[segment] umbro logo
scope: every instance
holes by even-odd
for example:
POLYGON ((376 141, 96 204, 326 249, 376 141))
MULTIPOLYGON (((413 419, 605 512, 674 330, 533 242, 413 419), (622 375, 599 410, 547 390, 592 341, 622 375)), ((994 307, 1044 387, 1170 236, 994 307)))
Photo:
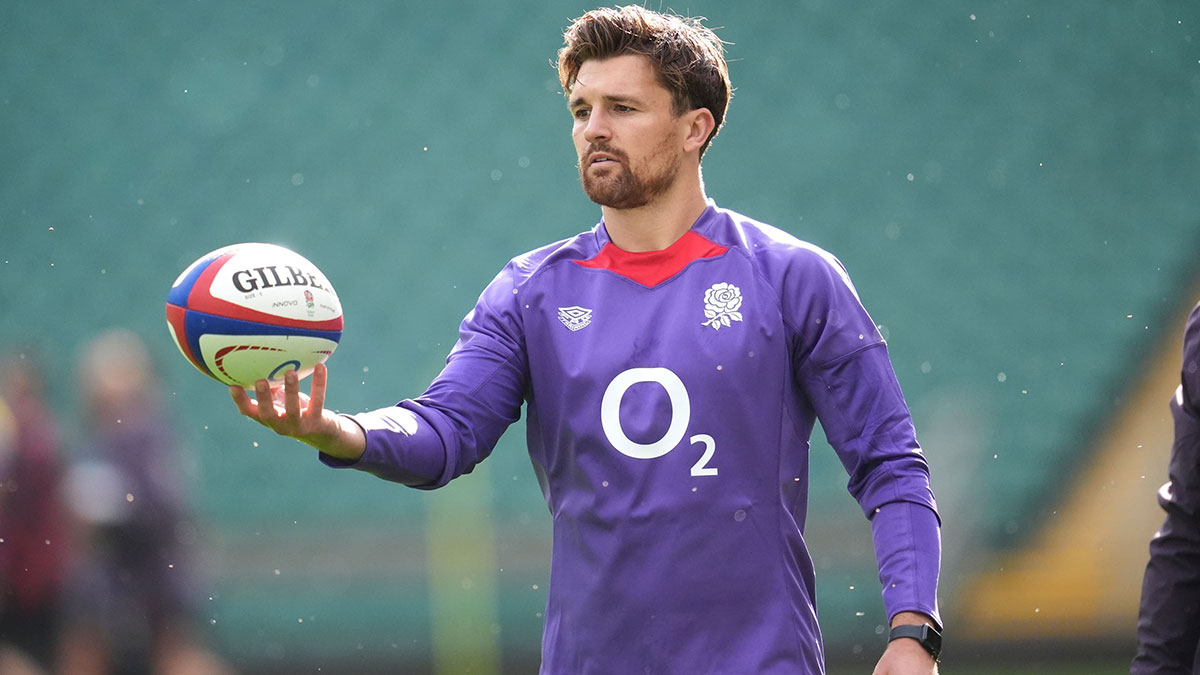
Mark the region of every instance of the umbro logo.
POLYGON ((579 331, 590 324, 592 315, 592 309, 576 306, 558 308, 558 317, 565 327, 574 332, 579 331))

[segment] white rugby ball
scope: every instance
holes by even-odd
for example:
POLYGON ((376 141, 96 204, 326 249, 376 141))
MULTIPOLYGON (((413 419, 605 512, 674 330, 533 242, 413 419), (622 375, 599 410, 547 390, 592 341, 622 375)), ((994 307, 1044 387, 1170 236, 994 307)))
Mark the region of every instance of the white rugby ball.
POLYGON ((212 251, 188 266, 173 283, 166 304, 166 319, 171 336, 182 354, 200 371, 225 384, 252 388, 258 380, 265 379, 273 386, 281 385, 285 373, 295 369, 303 379, 332 354, 340 341, 344 324, 341 304, 331 283, 314 264, 299 254, 281 246, 264 243, 241 243, 212 251))

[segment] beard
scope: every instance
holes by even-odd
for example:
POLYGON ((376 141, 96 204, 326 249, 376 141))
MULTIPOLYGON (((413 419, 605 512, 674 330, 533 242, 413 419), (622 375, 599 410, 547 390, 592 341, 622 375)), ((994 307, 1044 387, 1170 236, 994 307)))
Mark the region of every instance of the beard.
POLYGON ((592 147, 585 153, 579 167, 580 178, 584 191, 591 200, 599 205, 615 209, 631 209, 645 206, 668 189, 675 181, 680 165, 677 157, 670 157, 669 142, 665 139, 649 156, 651 160, 646 167, 635 172, 631 167, 628 157, 624 152, 602 145, 592 147), (615 158, 610 167, 603 169, 604 175, 598 176, 582 163, 594 152, 603 152, 615 158))

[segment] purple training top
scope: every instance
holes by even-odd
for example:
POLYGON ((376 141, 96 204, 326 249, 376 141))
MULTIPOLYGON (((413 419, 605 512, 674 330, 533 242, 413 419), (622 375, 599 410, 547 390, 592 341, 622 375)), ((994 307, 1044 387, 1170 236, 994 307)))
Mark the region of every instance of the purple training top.
POLYGON ((366 430, 366 452, 352 467, 419 488, 439 488, 483 460, 526 403, 529 453, 553 518, 553 557, 542 649, 544 674, 683 673, 822 673, 824 659, 814 600, 814 570, 802 535, 807 509, 809 439, 817 417, 849 474, 849 489, 872 522, 888 617, 908 609, 938 618, 936 591, 940 554, 939 525, 927 467, 881 337, 839 262, 825 251, 711 203, 686 235, 665 251, 630 254, 610 243, 604 226, 515 258, 483 292, 442 372, 420 398, 353 417, 366 430))

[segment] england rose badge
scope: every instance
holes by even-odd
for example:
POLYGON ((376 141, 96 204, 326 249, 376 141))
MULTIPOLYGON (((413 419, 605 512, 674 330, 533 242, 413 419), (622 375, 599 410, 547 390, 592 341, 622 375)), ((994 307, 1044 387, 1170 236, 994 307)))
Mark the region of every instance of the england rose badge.
POLYGON ((706 291, 704 301, 704 314, 708 320, 701 324, 718 330, 723 326, 730 327, 732 321, 742 322, 743 318, 740 310, 743 300, 739 287, 726 282, 721 282, 714 285, 706 291))

